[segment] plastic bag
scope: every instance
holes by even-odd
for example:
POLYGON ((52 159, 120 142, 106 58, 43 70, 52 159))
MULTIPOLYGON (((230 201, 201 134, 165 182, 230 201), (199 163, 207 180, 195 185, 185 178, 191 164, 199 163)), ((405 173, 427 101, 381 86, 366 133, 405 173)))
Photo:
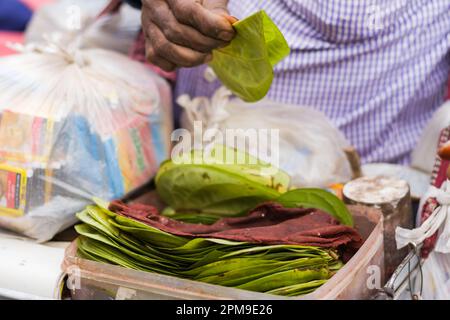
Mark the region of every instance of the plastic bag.
POLYGON ((122 6, 117 14, 104 16, 99 21, 94 24, 91 23, 96 19, 96 15, 109 3, 109 0, 60 0, 44 6, 35 12, 26 32, 25 37, 26 43, 33 43, 42 41, 44 36, 59 37, 61 42, 70 43, 74 38, 78 36, 81 30, 89 26, 90 28, 84 33, 82 47, 85 48, 101 48, 124 53, 128 53, 140 29, 140 11, 126 5, 122 6))
MULTIPOLYGON (((434 252, 432 252, 422 265, 423 279, 422 299, 429 300, 450 300, 450 255, 434 252)), ((416 287, 420 286, 420 277, 416 277, 416 287)))
POLYGON ((168 156, 169 144, 168 138, 172 129, 170 112, 171 98, 169 85, 143 65, 115 52, 98 49, 83 50, 49 41, 42 45, 34 45, 24 49, 23 53, 0 59, 0 227, 4 227, 41 241, 48 240, 61 230, 75 222, 74 213, 83 208, 94 196, 105 199, 118 198, 147 182, 155 174, 160 162, 168 156))
MULTIPOLYGON (((440 299, 450 300, 450 181, 447 177, 447 173, 449 162, 436 154, 436 151, 446 144, 450 137, 450 128, 437 118, 433 118, 431 122, 435 124, 439 131, 437 135, 431 127, 427 127, 424 137, 428 136, 428 143, 435 146, 427 151, 433 155, 434 166, 432 168, 431 184, 426 192, 421 199, 419 206, 419 210, 416 219, 416 228, 412 230, 403 229, 398 227, 396 231, 397 248, 411 244, 420 249, 420 255, 422 259, 422 273, 415 276, 414 287, 423 289, 418 294, 423 299, 431 300, 440 299), (437 124, 442 123, 442 127, 437 124)), ((440 117, 444 118, 447 113, 448 105, 440 109, 440 117)), ((421 144, 420 148, 425 151, 425 146, 421 144)), ((425 157, 429 154, 423 154, 425 157)))
MULTIPOLYGON (((410 231, 406 231, 409 236, 409 242, 415 244, 421 248, 422 264, 422 272, 415 275, 414 286, 415 290, 422 289, 418 293, 421 299, 430 300, 450 300, 450 244, 448 240, 449 235, 450 219, 448 206, 449 202, 448 194, 449 182, 445 180, 440 189, 432 185, 427 192, 422 198, 419 206, 420 210, 417 216, 416 229, 410 231), (437 219, 440 214, 444 214, 441 219, 437 219), (424 226, 427 233, 424 232, 424 226)), ((405 242, 400 236, 397 240, 397 246, 405 242)), ((406 232, 399 229, 400 233, 396 237, 406 232)))
MULTIPOLYGON (((210 129, 221 131, 224 136, 227 129, 241 129, 233 132, 245 134, 247 129, 264 130, 278 129, 279 143, 275 146, 277 150, 271 148, 272 144, 268 142, 269 152, 259 152, 258 140, 249 142, 247 152, 285 171, 291 176, 292 186, 299 187, 309 186, 318 187, 328 187, 330 184, 349 181, 352 176, 351 168, 344 151, 349 145, 342 133, 331 124, 325 115, 320 112, 307 107, 286 104, 265 100, 250 104, 237 99, 230 100, 231 92, 222 86, 211 99, 200 97, 192 99, 185 95, 179 97, 178 102, 186 111, 182 118, 182 123, 185 128, 193 130, 194 121, 202 121, 205 130, 210 129)), ((221 141, 230 147, 235 147, 235 141, 221 141)))
POLYGON ((423 131, 421 136, 415 148, 412 153, 412 161, 411 166, 428 173, 431 175, 435 161, 439 138, 442 130, 447 127, 450 122, 450 102, 447 102, 437 110, 423 131))

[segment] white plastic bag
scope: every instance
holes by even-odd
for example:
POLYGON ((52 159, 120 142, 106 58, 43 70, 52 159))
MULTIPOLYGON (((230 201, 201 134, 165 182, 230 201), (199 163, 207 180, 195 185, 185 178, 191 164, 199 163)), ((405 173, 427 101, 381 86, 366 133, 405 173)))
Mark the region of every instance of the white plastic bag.
POLYGON ((422 288, 421 299, 432 300, 450 300, 450 181, 448 180, 442 184, 441 188, 430 186, 428 190, 422 198, 419 206, 420 210, 417 216, 416 229, 409 230, 397 227, 396 232, 396 236, 397 248, 401 248, 409 244, 411 244, 419 248, 426 239, 438 232, 438 237, 433 250, 426 258, 422 260, 422 276, 419 272, 415 278, 415 288, 422 288), (439 205, 427 219, 422 223, 419 223, 426 200, 431 198, 435 198, 439 205))
POLYGON ((115 51, 123 53, 128 53, 137 35, 140 28, 140 11, 133 8, 127 5, 123 5, 117 14, 102 17, 98 23, 92 24, 95 19, 97 14, 109 3, 109 0, 59 0, 44 6, 35 12, 27 28, 25 39, 25 43, 33 43, 42 41, 44 36, 59 37, 65 43, 69 43, 79 34, 81 30, 90 27, 84 34, 82 48, 101 48, 115 51))
MULTIPOLYGON (((188 96, 179 96, 178 103, 187 110, 182 120, 184 127, 192 130, 194 121, 202 121, 206 130, 213 128, 223 133, 227 129, 256 129, 279 130, 279 144, 278 149, 279 159, 274 163, 273 150, 269 150, 270 157, 264 158, 264 154, 258 153, 258 146, 249 144, 248 152, 286 171, 291 177, 292 185, 298 187, 310 186, 319 187, 328 187, 330 184, 349 181, 352 176, 350 165, 344 151, 349 145, 342 133, 331 124, 324 114, 311 108, 296 105, 292 105, 266 100, 250 104, 237 99, 230 100, 231 93, 226 88, 221 87, 210 100, 201 96, 191 100, 188 96)), ((232 147, 229 140, 223 142, 232 147)))
POLYGON ((98 49, 81 50, 75 46, 69 47, 51 41, 41 45, 35 45, 25 48, 23 53, 0 59, 0 227, 4 227, 41 241, 47 240, 75 221, 74 213, 83 208, 94 196, 105 199, 118 198, 148 181, 156 171, 160 162, 168 156, 171 123, 170 106, 171 99, 169 85, 143 65, 115 52, 98 49))
MULTIPOLYGON (((450 300, 450 254, 444 254, 433 251, 424 262, 422 266, 423 280, 422 299, 429 300, 450 300)), ((419 287, 421 281, 417 275, 416 280, 416 288, 419 287)))
POLYGON ((412 160, 411 165, 412 167, 423 171, 431 175, 435 161, 439 138, 442 130, 450 125, 450 102, 447 102, 440 107, 435 113, 423 131, 417 144, 412 153, 412 160))

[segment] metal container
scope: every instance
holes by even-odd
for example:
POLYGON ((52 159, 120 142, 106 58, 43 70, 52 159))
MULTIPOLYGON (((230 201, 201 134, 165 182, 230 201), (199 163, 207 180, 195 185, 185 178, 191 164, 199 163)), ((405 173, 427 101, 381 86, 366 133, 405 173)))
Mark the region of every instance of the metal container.
POLYGON ((383 214, 385 261, 385 274, 388 279, 408 253, 408 249, 397 250, 395 238, 395 230, 398 226, 410 229, 413 225, 413 218, 411 205, 410 188, 406 181, 390 177, 377 176, 373 177, 364 177, 356 179, 346 184, 343 190, 344 202, 348 204, 358 204, 380 209, 383 214))

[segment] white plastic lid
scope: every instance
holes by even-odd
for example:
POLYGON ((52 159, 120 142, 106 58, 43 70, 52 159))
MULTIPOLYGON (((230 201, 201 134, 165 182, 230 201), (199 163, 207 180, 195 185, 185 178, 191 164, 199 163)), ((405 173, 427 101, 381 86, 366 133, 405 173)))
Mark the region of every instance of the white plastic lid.
POLYGON ((364 177, 356 179, 348 183, 344 186, 343 193, 346 197, 358 203, 371 204, 378 204, 396 202, 402 199, 409 191, 409 184, 404 180, 382 176, 374 176, 370 177, 364 177))

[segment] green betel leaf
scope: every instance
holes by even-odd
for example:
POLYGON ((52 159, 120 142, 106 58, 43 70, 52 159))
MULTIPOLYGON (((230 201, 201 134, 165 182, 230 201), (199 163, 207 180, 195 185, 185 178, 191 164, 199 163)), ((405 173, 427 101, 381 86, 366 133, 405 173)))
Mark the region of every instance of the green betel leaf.
POLYGON ((254 102, 263 98, 269 90, 273 80, 273 67, 290 53, 289 47, 281 32, 266 13, 262 10, 245 19, 237 22, 233 26, 236 31, 236 36, 227 47, 213 51, 213 60, 209 63, 218 77, 226 87, 243 100, 249 102, 254 102))
POLYGON ((268 52, 268 57, 270 62, 273 67, 280 62, 286 57, 290 54, 290 49, 288 44, 286 40, 281 32, 268 15, 264 11, 260 11, 262 17, 264 28, 264 35, 268 52))
POLYGON ((314 208, 322 210, 328 213, 334 217, 344 225, 353 226, 353 219, 349 211, 343 202, 333 194, 325 190, 312 188, 302 188, 300 189, 294 189, 283 194, 275 201, 278 203, 286 207, 295 207, 314 208))
POLYGON ((157 185, 159 182, 159 178, 164 174, 173 169, 181 164, 192 164, 205 165, 208 167, 214 167, 241 176, 258 184, 266 186, 276 190, 281 193, 286 192, 290 184, 290 176, 282 170, 264 161, 245 152, 219 144, 215 144, 212 148, 200 150, 195 150, 184 152, 161 164, 155 179, 157 185))
MULTIPOLYGON (((167 161, 162 164, 155 178, 156 188, 159 196, 170 208, 165 211, 168 216, 191 222, 214 222, 216 217, 227 216, 227 217, 245 214, 262 202, 276 199, 289 188, 290 178, 286 173, 243 152, 221 146, 216 146, 211 153, 198 150, 193 153, 191 158, 181 158, 179 159, 190 160, 185 163, 176 161, 167 161)), ((191 157, 191 151, 185 155, 191 157)))

